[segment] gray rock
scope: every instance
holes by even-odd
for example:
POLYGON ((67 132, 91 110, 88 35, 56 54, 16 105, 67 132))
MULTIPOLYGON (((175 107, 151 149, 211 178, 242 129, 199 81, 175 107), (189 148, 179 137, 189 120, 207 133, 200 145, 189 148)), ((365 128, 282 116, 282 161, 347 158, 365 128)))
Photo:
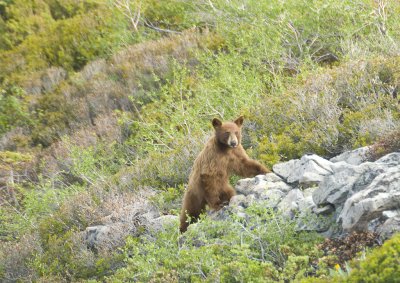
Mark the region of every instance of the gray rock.
POLYGON ((363 229, 371 232, 372 232, 377 230, 383 223, 382 218, 380 217, 376 217, 378 218, 373 219, 367 223, 369 224, 366 225, 366 229, 363 229))
POLYGON ((317 187, 313 187, 303 190, 304 199, 299 203, 299 207, 300 211, 307 211, 307 212, 315 208, 316 206, 316 204, 315 204, 312 196, 317 187))
POLYGON ((254 194, 254 191, 255 189, 260 187, 264 187, 266 182, 262 181, 262 179, 257 176, 253 178, 248 178, 239 180, 236 185, 235 188, 236 192, 239 194, 245 195, 254 194))
POLYGON ((163 230, 166 226, 173 225, 173 224, 178 222, 179 217, 175 215, 164 215, 159 217, 158 217, 151 220, 149 224, 151 224, 149 226, 153 232, 157 232, 163 230))
POLYGON ((87 227, 84 233, 84 239, 88 248, 95 249, 111 250, 116 246, 122 245, 124 237, 129 234, 129 226, 125 224, 120 223, 112 225, 99 225, 95 226, 87 227))
POLYGON ((258 176, 268 182, 279 182, 283 181, 282 178, 281 178, 277 175, 273 173, 269 173, 264 175, 260 175, 258 176))
POLYGON ((285 193, 277 189, 271 189, 269 190, 265 190, 259 194, 258 195, 258 200, 268 207, 270 208, 274 208, 277 207, 277 206, 285 195, 285 193))
POLYGON ((299 217, 297 224, 297 230, 304 231, 315 231, 320 233, 327 232, 333 226, 331 226, 334 222, 334 218, 331 216, 317 216, 314 214, 304 214, 299 217))
POLYGON ((312 172, 304 172, 304 173, 299 180, 298 180, 300 184, 307 186, 312 186, 312 185, 320 183, 324 178, 324 175, 318 173, 312 172))
POLYGON ((304 190, 303 189, 303 194, 305 198, 311 196, 312 196, 312 195, 317 188, 318 187, 311 187, 309 188, 308 188, 304 190))
MULTIPOLYGON (((387 155, 374 162, 363 162, 368 149, 367 147, 347 152, 329 161, 315 155, 307 155, 297 160, 293 160, 275 165, 273 169, 276 174, 272 173, 251 178, 240 180, 236 187, 238 195, 232 198, 229 206, 230 212, 246 218, 245 208, 255 202, 260 202, 271 208, 276 208, 285 215, 292 218, 296 217, 299 230, 311 230, 320 232, 324 236, 339 236, 346 232, 357 230, 367 230, 381 233, 384 237, 400 229, 400 153, 396 152, 387 155)), ((217 213, 226 218, 227 210, 217 213)))
POLYGON ((286 195, 278 205, 278 209, 282 214, 290 217, 293 218, 295 212, 299 211, 299 204, 303 199, 304 201, 304 196, 301 190, 297 189, 293 189, 286 195))
POLYGON ((253 178, 250 178, 239 180, 235 187, 237 193, 245 195, 256 194, 260 194, 266 190, 275 189, 285 192, 287 192, 293 188, 288 185, 278 176, 272 173, 264 175, 259 175, 253 178))
POLYGON ((375 163, 384 164, 388 165, 389 166, 396 166, 400 164, 400 152, 395 152, 388 154, 375 161, 375 163))
POLYGON ((108 212, 110 213, 97 220, 100 225, 88 227, 86 229, 82 234, 88 247, 103 250, 112 250, 119 246, 123 245, 125 238, 129 235, 136 235, 140 233, 147 233, 152 230, 152 226, 157 226, 156 230, 163 219, 161 218, 158 210, 149 200, 150 197, 154 195, 153 191, 149 190, 145 191, 138 191, 131 202, 124 200, 122 195, 115 196, 113 200, 115 204, 108 212))
POLYGON ((305 155, 299 160, 293 160, 283 163, 277 164, 273 166, 273 171, 278 175, 285 179, 289 183, 298 183, 307 186, 311 186, 315 184, 318 184, 325 178, 323 177, 332 173, 331 162, 316 155, 305 155))
MULTIPOLYGON (((255 202, 263 202, 267 207, 276 208, 285 215, 292 218, 296 216, 299 230, 315 230, 326 236, 339 236, 344 232, 355 230, 379 231, 386 236, 399 226, 397 226, 400 215, 400 153, 391 153, 374 162, 363 162, 368 149, 367 147, 345 153, 329 161, 315 155, 304 156, 300 159, 278 164, 273 167, 275 174, 260 175, 254 178, 245 179, 238 182, 237 189, 239 195, 234 197, 229 207, 242 209, 255 202), (307 187, 303 191, 298 188, 307 187), (295 183, 297 188, 293 188, 295 183)), ((236 214, 245 212, 237 209, 236 214)))
POLYGON ((330 159, 330 161, 334 163, 338 162, 342 162, 342 161, 352 165, 359 165, 367 160, 367 158, 366 157, 370 149, 371 148, 367 146, 365 147, 364 147, 349 151, 347 151, 337 156, 330 159))
POLYGON ((382 224, 378 227, 376 231, 380 236, 383 239, 388 239, 395 233, 400 231, 400 215, 398 215, 388 219, 382 224))
POLYGON ((255 198, 254 194, 251 194, 246 196, 244 195, 236 195, 232 197, 230 201, 229 206, 235 207, 240 206, 246 208, 252 204, 256 198, 255 198))
POLYGON ((392 210, 384 211, 382 212, 382 216, 386 219, 387 219, 395 217, 400 216, 400 207, 399 210, 392 210))
POLYGON ((292 173, 298 165, 299 161, 298 159, 294 159, 296 160, 291 160, 286 162, 280 163, 273 165, 273 172, 281 177, 286 180, 287 180, 292 173))
MULTIPOLYGON (((233 208, 228 206, 224 206, 219 210, 211 210, 207 211, 207 215, 211 218, 215 220, 229 220, 232 214, 233 211, 234 213, 234 209, 233 208)), ((192 224, 188 226, 192 226, 192 224)))
POLYGON ((346 200, 342 211, 337 220, 342 223, 342 226, 345 231, 360 230, 366 230, 369 221, 382 215, 382 212, 386 210, 394 210, 400 208, 400 165, 395 167, 390 168, 375 178, 368 187, 363 190, 356 193, 346 200))
POLYGON ((353 194, 363 189, 371 183, 374 179, 377 176, 383 172, 388 168, 386 164, 377 164, 369 162, 357 166, 346 164, 342 162, 333 167, 334 173, 325 177, 319 185, 318 189, 313 193, 314 202, 318 205, 329 204, 339 205, 345 201, 349 197, 353 194))
POLYGON ((313 211, 313 210, 316 206, 311 195, 310 196, 306 196, 304 193, 304 199, 300 200, 298 204, 299 210, 299 211, 303 213, 306 212, 313 211))
POLYGON ((99 225, 97 226, 87 227, 85 231, 86 233, 85 238, 86 244, 87 242, 88 247, 93 248, 95 247, 99 240, 101 240, 104 236, 109 234, 111 229, 110 228, 109 226, 99 225))

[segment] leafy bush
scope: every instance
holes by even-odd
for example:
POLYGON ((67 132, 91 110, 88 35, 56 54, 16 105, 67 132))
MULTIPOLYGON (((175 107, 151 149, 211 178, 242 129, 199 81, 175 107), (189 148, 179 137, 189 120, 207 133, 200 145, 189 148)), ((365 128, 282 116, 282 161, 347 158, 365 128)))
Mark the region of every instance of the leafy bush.
POLYGON ((367 255, 365 259, 355 263, 355 264, 348 277, 343 280, 346 282, 399 282, 400 268, 400 234, 396 234, 390 239, 385 242, 382 247, 376 249, 367 255))
POLYGON ((52 42, 47 45, 42 45, 42 51, 44 54, 47 62, 54 66, 61 66, 68 70, 79 70, 88 62, 96 58, 106 56, 118 43, 118 37, 120 37, 123 23, 122 19, 115 13, 106 7, 102 7, 86 14, 77 16, 65 21, 61 21, 55 25, 48 31, 52 36, 52 42))
POLYGON ((42 70, 51 66, 61 66, 68 70, 76 70, 81 68, 90 60, 108 55, 110 51, 127 41, 126 23, 119 12, 113 9, 105 3, 99 4, 95 1, 76 2, 67 0, 59 1, 46 1, 35 0, 27 6, 24 1, 14 1, 6 6, 5 20, 6 32, 2 38, 9 46, 8 50, 0 52, 0 59, 1 65, 8 66, 0 71, 0 82, 7 77, 14 83, 28 80, 24 72, 32 72, 42 70))
POLYGON ((66 133, 69 127, 69 125, 74 119, 73 111, 71 106, 68 102, 65 97, 55 94, 47 94, 39 99, 38 103, 35 110, 35 123, 32 130, 32 140, 34 144, 40 144, 46 147, 52 144, 56 140, 66 133))
POLYGON ((47 4, 43 1, 32 1, 28 3, 22 0, 17 0, 13 1, 2 1, 1 6, 3 7, 1 17, 4 22, 4 27, 5 33, 2 33, 0 37, 0 42, 2 42, 5 49, 11 49, 23 42, 26 37, 31 34, 40 32, 46 29, 52 21, 51 17, 48 13, 48 9, 47 4))
POLYGON ((0 240, 1 247, 0 252, 0 277, 3 282, 11 282, 21 280, 29 281, 34 281, 37 277, 30 263, 38 252, 41 250, 37 235, 35 234, 26 234, 21 237, 17 243, 9 241, 4 241, 0 240))
POLYGON ((79 14, 84 14, 98 7, 99 3, 95 1, 89 1, 79 2, 72 0, 62 0, 64 1, 56 0, 45 0, 48 5, 52 18, 56 20, 71 18, 79 14))
POLYGON ((181 208, 182 198, 185 188, 183 185, 181 185, 175 188, 169 188, 163 189, 153 197, 151 199, 153 203, 158 209, 160 212, 160 214, 172 214, 174 215, 179 214, 181 208))
POLYGON ((100 277, 108 274, 114 269, 116 265, 120 265, 121 261, 121 255, 116 252, 112 253, 103 253, 99 257, 95 252, 88 249, 81 236, 77 232, 72 229, 63 233, 54 234, 49 236, 46 240, 42 240, 43 253, 37 253, 31 264, 39 276, 46 278, 53 276, 59 277, 68 280, 84 278, 85 279, 96 277, 100 277))
POLYGON ((392 63, 400 59, 399 57, 384 60, 380 59, 375 59, 365 62, 358 62, 343 64, 321 74, 317 73, 306 74, 290 82, 291 86, 284 95, 279 94, 265 97, 265 107, 258 107, 260 112, 254 114, 258 131, 252 135, 254 140, 260 142, 258 151, 262 159, 267 163, 272 164, 280 160, 285 160, 298 157, 306 152, 312 152, 327 156, 333 156, 345 150, 367 145, 394 129, 399 122, 399 109, 395 97, 387 93, 387 89, 395 88, 397 84, 394 79, 390 82, 377 79, 380 68, 385 67, 392 76, 396 77, 400 75, 392 63))
POLYGON ((32 122, 28 111, 28 107, 25 101, 25 96, 24 91, 20 88, 16 86, 5 86, 5 88, 0 88, 0 135, 3 135, 14 127, 21 126, 29 126, 32 122))
POLYGON ((140 10, 141 15, 139 22, 143 30, 146 30, 146 34, 153 30, 159 32, 174 33, 178 32, 196 25, 197 25, 198 18, 191 16, 194 11, 193 6, 190 2, 175 0, 146 0, 142 1, 131 1, 131 10, 136 12, 140 10))
POLYGON ((200 223, 192 226, 184 235, 180 236, 176 224, 167 228, 155 237, 128 238, 124 253, 127 266, 118 270, 114 276, 109 278, 109 282, 119 282, 127 280, 150 281, 159 281, 165 277, 173 280, 198 282, 203 281, 211 282, 217 280, 224 282, 266 282, 280 280, 291 280, 305 276, 313 270, 309 263, 318 257, 319 253, 314 244, 320 240, 316 235, 296 232, 294 223, 260 206, 252 206, 245 211, 249 214, 248 220, 230 218, 224 221, 217 221, 207 218, 203 218, 200 223))

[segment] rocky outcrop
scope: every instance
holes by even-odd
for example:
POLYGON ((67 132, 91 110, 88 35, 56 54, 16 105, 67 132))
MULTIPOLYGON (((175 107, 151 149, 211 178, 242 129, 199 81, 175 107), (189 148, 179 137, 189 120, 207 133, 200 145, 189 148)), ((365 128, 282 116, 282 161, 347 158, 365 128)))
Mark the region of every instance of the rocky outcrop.
POLYGON ((173 222, 177 221, 178 217, 174 215, 161 215, 159 211, 149 200, 154 194, 152 190, 137 192, 135 199, 131 204, 118 209, 118 211, 113 211, 107 216, 100 219, 98 225, 89 226, 82 233, 82 237, 88 248, 96 250, 104 250, 109 251, 114 250, 117 246, 122 246, 125 240, 128 235, 139 235, 145 233, 149 235, 153 234, 163 229, 165 225, 168 225, 173 222))
POLYGON ((274 209, 293 219, 295 217, 299 220, 298 227, 302 230, 315 230, 327 236, 335 236, 354 231, 371 231, 380 234, 383 238, 387 238, 395 231, 400 231, 400 153, 396 152, 389 154, 374 162, 367 162, 368 147, 346 152, 334 158, 327 160, 316 155, 306 155, 299 159, 277 164, 273 168, 273 173, 240 180, 235 187, 239 194, 232 199, 229 206, 235 208, 237 212, 243 214, 243 209, 256 201, 266 206, 274 209), (311 221, 303 221, 307 218, 311 221))
POLYGON ((323 180, 325 176, 332 173, 331 162, 320 157, 316 155, 305 155, 299 160, 293 160, 283 163, 277 164, 273 167, 273 171, 278 175, 285 179, 288 184, 298 183, 302 185, 309 186, 317 184, 323 180))
MULTIPOLYGON (((306 155, 299 159, 277 164, 273 168, 273 173, 239 180, 235 188, 238 194, 232 198, 229 205, 216 212, 209 212, 210 216, 217 220, 229 220, 233 212, 239 218, 246 218, 246 208, 255 203, 260 204, 281 213, 287 217, 296 220, 298 229, 316 231, 328 237, 341 235, 355 231, 369 231, 378 233, 384 239, 388 238, 395 232, 400 230, 400 152, 395 152, 387 155, 374 162, 369 162, 365 160, 368 148, 362 148, 352 151, 346 152, 334 158, 327 160, 316 155, 306 155)), ((111 249, 122 244, 127 235, 139 235, 144 232, 150 236, 155 232, 162 230, 166 225, 177 224, 178 220, 176 215, 161 215, 157 208, 148 200, 153 194, 146 191, 142 197, 138 196, 135 202, 104 218, 96 225, 89 227, 82 233, 89 249, 111 249)))
MULTIPOLYGON (((384 172, 375 177, 369 185, 358 192, 355 193, 345 201, 343 209, 340 214, 338 219, 342 224, 343 229, 348 230, 367 230, 369 222, 378 217, 381 217, 383 212, 394 211, 392 210, 400 209, 400 166, 396 166, 388 169, 384 172)), ((386 213, 387 217, 391 215, 390 213, 386 213)))
POLYGON ((351 151, 347 151, 341 154, 330 159, 331 162, 335 163, 343 161, 348 164, 355 165, 359 165, 367 161, 367 158, 369 154, 370 147, 366 146, 367 147, 362 147, 351 151))

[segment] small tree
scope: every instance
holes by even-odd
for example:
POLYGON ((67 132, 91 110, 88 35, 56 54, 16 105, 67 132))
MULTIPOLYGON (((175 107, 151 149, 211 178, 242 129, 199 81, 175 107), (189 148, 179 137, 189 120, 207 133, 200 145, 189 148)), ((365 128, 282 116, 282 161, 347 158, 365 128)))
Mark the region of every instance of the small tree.
POLYGON ((143 1, 139 0, 114 0, 113 5, 127 18, 131 24, 135 32, 138 32, 138 27, 139 25, 142 21, 142 11, 144 7, 143 1))

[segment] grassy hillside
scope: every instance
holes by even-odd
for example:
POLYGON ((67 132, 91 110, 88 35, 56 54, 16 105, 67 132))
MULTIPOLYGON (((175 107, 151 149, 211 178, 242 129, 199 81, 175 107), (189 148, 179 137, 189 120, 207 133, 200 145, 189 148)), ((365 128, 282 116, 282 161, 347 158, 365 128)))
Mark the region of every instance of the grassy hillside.
MULTIPOLYGON (((154 190, 158 192, 153 201, 163 213, 176 213, 194 159, 211 133, 210 121, 214 116, 227 120, 242 114, 246 116, 243 144, 250 155, 269 166, 311 152, 330 157, 349 149, 378 142, 376 154, 400 148, 396 141, 400 131, 400 5, 397 1, 339 0, 320 1, 298 0, 272 1, 215 0, 209 1, 164 0, 98 1, 50 0, 2 0, 0 5, 0 277, 6 280, 70 281, 107 278, 123 281, 148 266, 132 266, 129 257, 116 248, 111 252, 86 251, 79 239, 78 234, 110 214, 110 207, 126 205, 139 190, 154 190)), ((270 276, 271 280, 293 280, 288 274, 300 274, 297 278, 329 275, 327 266, 319 273, 311 270, 312 259, 302 257, 315 247, 318 238, 310 236, 304 249, 292 249, 305 239, 288 233, 287 242, 276 244, 290 247, 279 263, 267 258, 257 263, 245 248, 238 253, 241 260, 235 260, 236 251, 231 249, 227 260, 221 258, 218 244, 212 243, 213 265, 226 264, 244 272, 233 279, 222 270, 218 278, 233 282, 247 280, 249 276, 270 276)), ((141 249, 145 255, 153 243, 130 239, 123 251, 141 249)), ((165 267, 160 278, 167 274, 174 281, 177 266, 159 263, 165 267)), ((238 234, 220 235, 227 247, 237 242, 238 234)), ((197 281, 195 266, 185 276, 185 280, 197 281)), ((160 235, 157 241, 176 241, 178 236, 160 235)), ((137 281, 156 280, 160 274, 148 274, 137 281)), ((201 261, 208 255, 189 247, 201 261)), ((213 231, 205 231, 207 240, 214 241, 213 231)), ((261 230, 259 237, 270 239, 271 235, 261 230)), ((166 253, 177 252, 176 247, 165 247, 166 253)), ((223 223, 233 231, 238 223, 223 223)), ((217 280, 212 274, 205 274, 210 281, 217 280)))

